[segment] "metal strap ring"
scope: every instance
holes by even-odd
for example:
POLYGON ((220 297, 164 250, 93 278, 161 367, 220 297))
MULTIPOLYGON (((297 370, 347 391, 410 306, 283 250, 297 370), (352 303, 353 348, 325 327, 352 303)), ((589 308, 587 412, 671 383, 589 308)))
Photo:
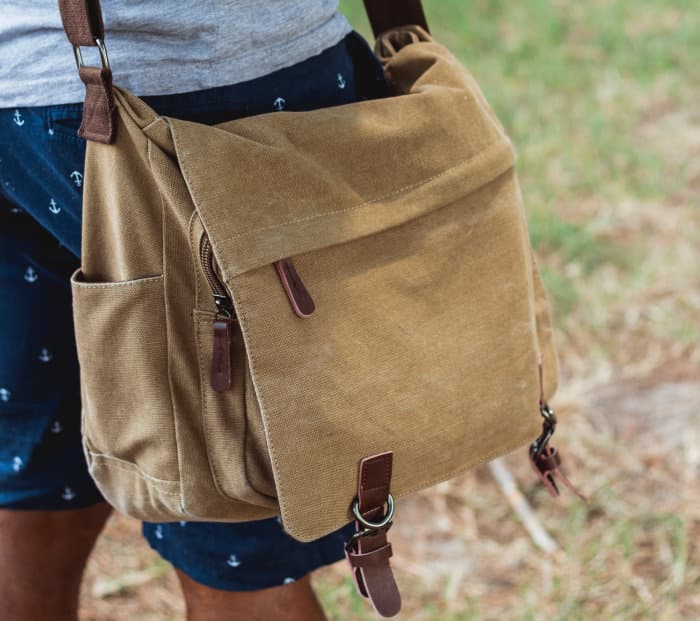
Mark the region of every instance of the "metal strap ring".
POLYGON ((360 512, 359 507, 359 500, 355 499, 352 506, 352 512, 356 520, 367 529, 375 530, 380 530, 388 528, 392 523, 394 515, 394 500, 392 495, 388 493, 387 502, 387 512, 381 521, 377 522, 372 522, 364 518, 360 512))
MULTIPOLYGON (((95 39, 95 44, 98 49, 100 55, 102 67, 109 70, 110 66, 106 47, 102 39, 95 39)), ((79 70, 84 64, 82 53, 80 46, 73 46, 76 63, 79 70)))

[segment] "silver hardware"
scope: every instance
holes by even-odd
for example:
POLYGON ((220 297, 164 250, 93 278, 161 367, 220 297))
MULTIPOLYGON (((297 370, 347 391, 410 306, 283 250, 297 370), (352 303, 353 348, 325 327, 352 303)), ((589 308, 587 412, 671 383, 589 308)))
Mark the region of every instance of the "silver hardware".
MULTIPOLYGON (((95 45, 97 46, 101 59, 102 67, 106 69, 110 68, 108 56, 106 47, 102 39, 95 39, 95 45)), ((79 69, 84 66, 84 62, 80 46, 73 45, 73 49, 78 70, 79 69)))
POLYGON ((388 529, 392 523, 394 515, 394 500, 392 495, 388 493, 387 502, 387 510, 385 515, 381 521, 377 522, 372 522, 364 518, 360 512, 359 507, 359 500, 355 499, 352 506, 352 512, 355 518, 364 528, 364 530, 357 533, 353 539, 371 534, 380 530, 388 529))

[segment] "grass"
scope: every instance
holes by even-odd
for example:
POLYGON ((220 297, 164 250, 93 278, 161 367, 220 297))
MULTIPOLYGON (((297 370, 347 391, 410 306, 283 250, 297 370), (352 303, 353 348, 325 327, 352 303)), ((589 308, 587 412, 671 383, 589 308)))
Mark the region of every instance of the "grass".
MULTIPOLYGON (((543 524, 559 543, 559 552, 547 556, 535 548, 484 468, 399 502, 397 523, 392 532, 397 576, 404 595, 402 619, 415 621, 691 621, 700 618, 700 321, 700 70, 700 15, 696 0, 593 0, 584 3, 571 0, 424 0, 432 30, 470 69, 514 140, 532 240, 553 306, 562 368, 561 386, 554 404, 562 422, 556 436, 569 470, 591 500, 588 506, 567 495, 554 503, 535 485, 522 453, 506 461, 543 524)), ((80 619, 94 621, 121 618, 155 621, 183 619, 183 604, 172 596, 176 581, 140 540, 137 523, 118 518, 112 523, 92 560, 80 619), (106 576, 113 594, 105 598, 90 590, 106 576)), ((377 617, 355 593, 344 565, 320 571, 314 580, 331 621, 368 621, 377 617)), ((368 38, 368 27, 359 0, 343 0, 340 6, 368 38)))

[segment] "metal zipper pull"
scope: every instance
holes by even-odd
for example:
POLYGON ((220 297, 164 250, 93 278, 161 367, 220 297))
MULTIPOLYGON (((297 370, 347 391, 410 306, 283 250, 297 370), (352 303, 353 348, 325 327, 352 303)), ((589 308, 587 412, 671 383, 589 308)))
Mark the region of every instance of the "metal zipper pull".
POLYGON ((210 382, 213 389, 218 392, 226 392, 232 385, 232 333, 233 325, 237 320, 232 301, 225 287, 219 278, 214 267, 214 258, 211 243, 205 232, 200 241, 200 259, 203 271, 211 289, 217 310, 213 323, 213 336, 212 355, 210 373, 210 382))

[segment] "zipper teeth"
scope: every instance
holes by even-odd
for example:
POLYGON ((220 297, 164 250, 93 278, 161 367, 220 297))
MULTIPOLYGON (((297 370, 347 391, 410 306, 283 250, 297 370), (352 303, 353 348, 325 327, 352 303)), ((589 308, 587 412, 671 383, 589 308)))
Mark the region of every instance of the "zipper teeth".
POLYGON ((228 299, 228 294, 219 280, 214 271, 212 263, 213 257, 212 249, 210 241, 207 235, 205 234, 201 237, 200 248, 200 258, 203 270, 211 288, 215 295, 225 296, 228 299))

